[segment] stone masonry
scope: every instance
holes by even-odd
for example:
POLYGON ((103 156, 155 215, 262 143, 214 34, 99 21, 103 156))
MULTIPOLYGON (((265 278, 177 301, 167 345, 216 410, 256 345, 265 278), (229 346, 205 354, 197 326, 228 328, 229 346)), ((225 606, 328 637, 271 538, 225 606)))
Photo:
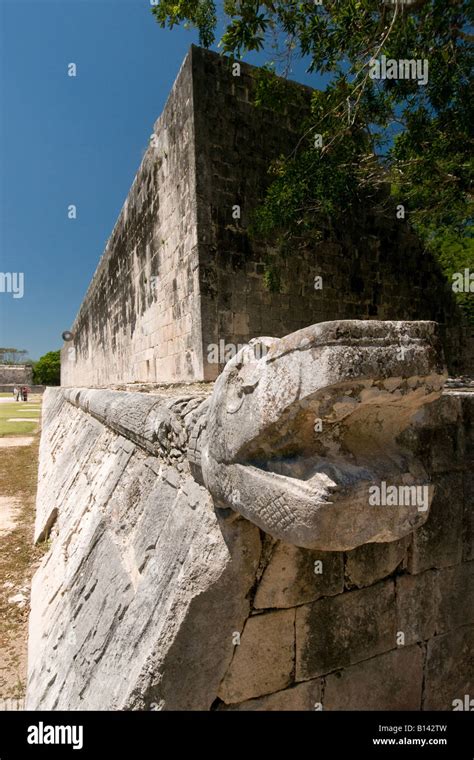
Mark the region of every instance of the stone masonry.
POLYGON ((443 331, 448 366, 455 372, 462 368, 464 347, 452 294, 432 257, 425 252, 405 221, 377 217, 368 209, 361 209, 359 229, 345 229, 330 237, 326 234, 310 248, 279 260, 281 292, 269 292, 264 283, 265 266, 276 258, 271 241, 257 240, 248 234, 249 223, 269 181, 267 170, 270 160, 295 149, 301 119, 308 108, 311 89, 289 82, 290 103, 283 113, 254 106, 257 68, 241 63, 239 75, 235 77, 229 59, 193 46, 183 63, 142 162, 71 331, 74 337, 62 349, 62 384, 105 387, 115 383, 214 381, 229 357, 224 355, 226 345, 235 347, 261 335, 281 337, 313 323, 338 319, 425 319, 438 321, 443 331), (324 278, 322 290, 314 290, 316 276, 324 278))
POLYGON ((250 221, 269 181, 269 161, 294 149, 312 90, 289 82, 290 101, 282 112, 254 105, 258 70, 192 46, 183 64, 132 186, 62 352, 62 388, 47 388, 43 405, 35 539, 46 551, 32 584, 28 666, 27 709, 62 710, 448 710, 474 692, 474 392, 466 379, 448 380, 448 374, 463 368, 463 329, 447 283, 406 222, 361 209, 359 223, 319 238, 311 247, 281 259, 272 240, 261 241, 249 234, 250 221), (280 292, 266 289, 264 273, 269 263, 280 268, 280 292), (314 289, 315 277, 322 277, 323 289, 314 289))
MULTIPOLYGON (((474 523, 473 519, 474 393, 448 382, 441 394, 442 371, 432 323, 333 323, 301 331, 273 344, 265 358, 237 357, 226 370, 223 382, 190 391, 176 387, 147 393, 84 389, 47 389, 44 400, 35 540, 50 539, 50 547, 33 581, 29 647, 28 709, 269 710, 448 710, 474 691, 474 523), (205 484, 207 459, 216 455, 216 448, 207 450, 205 432, 216 416, 219 399, 232 417, 249 393, 269 398, 272 375, 279 390, 267 407, 254 403, 239 437, 226 420, 214 433, 225 448, 246 441, 245 467, 263 470, 268 481, 262 495, 279 483, 283 499, 301 477, 301 504, 309 481, 300 460, 309 456, 305 417, 293 412, 303 406, 322 417, 326 453, 319 448, 317 436, 311 447, 319 478, 328 472, 345 499, 346 521, 354 524, 352 549, 332 551, 321 548, 338 536, 343 524, 337 519, 332 533, 319 533, 319 548, 304 548, 299 532, 279 538, 267 513, 247 512, 245 493, 234 503, 232 491, 217 495, 215 483, 205 484), (376 507, 348 498, 365 476, 365 454, 396 463, 395 470, 376 470, 373 479, 406 467, 431 486, 433 499, 421 522, 405 524, 406 507, 376 507), (275 418, 290 448, 285 455, 270 446, 265 464, 258 451, 273 440, 275 418), (394 513, 401 532, 389 542, 373 527, 376 519, 393 526, 394 513), (399 359, 394 335, 398 335, 407 349, 399 359), (366 451, 373 435, 385 445, 366 451), (236 370, 234 391, 229 392, 228 375, 236 370), (382 431, 393 423, 392 445, 382 431), (292 391, 286 380, 299 376, 301 381, 292 391), (366 426, 367 405, 372 405, 374 419, 366 426), (358 367, 350 361, 354 351, 362 353, 358 367), (312 356, 314 367, 307 375, 302 369, 312 356), (361 446, 351 449, 351 429, 361 446), (327 397, 339 376, 339 389, 327 397), (282 468, 290 468, 290 485, 282 468), (371 534, 359 532, 363 522, 371 534)), ((296 499, 286 517, 298 523, 299 504, 296 499)))
POLYGON ((32 381, 32 367, 28 365, 0 365, 0 385, 11 386, 12 388, 16 385, 31 385, 32 381))

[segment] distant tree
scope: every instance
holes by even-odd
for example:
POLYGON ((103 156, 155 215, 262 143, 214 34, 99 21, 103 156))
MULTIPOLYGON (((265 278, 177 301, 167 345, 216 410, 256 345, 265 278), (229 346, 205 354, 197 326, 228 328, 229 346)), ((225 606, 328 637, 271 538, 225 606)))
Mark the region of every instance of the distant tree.
POLYGON ((0 347, 0 364, 22 364, 26 363, 26 357, 28 356, 28 352, 25 350, 21 350, 11 347, 0 347))
POLYGON ((42 385, 55 386, 60 385, 60 350, 49 352, 42 356, 34 366, 33 371, 33 381, 35 384, 42 385))

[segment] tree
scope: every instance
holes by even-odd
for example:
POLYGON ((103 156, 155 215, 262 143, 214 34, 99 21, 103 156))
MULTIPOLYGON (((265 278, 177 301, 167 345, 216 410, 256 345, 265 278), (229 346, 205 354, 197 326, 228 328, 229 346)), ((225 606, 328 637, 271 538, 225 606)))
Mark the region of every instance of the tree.
MULTIPOLYGON (((327 87, 312 94, 310 115, 302 122, 300 140, 291 155, 281 156, 270 168, 273 179, 255 219, 254 229, 257 234, 276 234, 283 248, 285 243, 311 240, 324 225, 335 226, 363 204, 377 208, 380 213, 393 214, 395 204, 403 204, 407 218, 435 253, 450 239, 450 266, 461 266, 465 254, 456 262, 456 242, 465 252, 465 240, 472 237, 472 88, 469 80, 473 61, 471 28, 473 8, 470 0, 329 0, 320 4, 311 0, 224 0, 223 32, 219 45, 225 53, 242 58, 248 50, 263 51, 267 56, 267 69, 260 78, 256 102, 269 105, 274 96, 285 97, 277 73, 287 76, 296 55, 307 61, 308 71, 330 76, 327 87)), ((197 27, 202 45, 209 46, 216 42, 217 12, 214 0, 160 0, 152 11, 161 27, 185 23, 197 27)))
POLYGON ((42 356, 35 365, 33 371, 33 383, 40 385, 44 385, 55 386, 60 385, 60 350, 49 352, 42 356))
POLYGON ((32 361, 26 359, 29 353, 25 350, 20 350, 15 348, 9 347, 0 347, 0 364, 23 364, 32 361))

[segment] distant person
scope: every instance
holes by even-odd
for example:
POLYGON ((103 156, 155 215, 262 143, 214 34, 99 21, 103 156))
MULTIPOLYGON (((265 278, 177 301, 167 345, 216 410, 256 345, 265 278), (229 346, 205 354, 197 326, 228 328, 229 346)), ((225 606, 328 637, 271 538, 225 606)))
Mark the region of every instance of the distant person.
POLYGON ((22 391, 22 395, 23 401, 27 402, 28 398, 28 391, 27 387, 23 386, 22 391))
POLYGON ((20 401, 21 390, 20 388, 16 388, 16 400, 17 402, 20 401))
POLYGON ((13 395, 15 400, 18 401, 18 391, 17 387, 14 387, 13 391, 13 395))

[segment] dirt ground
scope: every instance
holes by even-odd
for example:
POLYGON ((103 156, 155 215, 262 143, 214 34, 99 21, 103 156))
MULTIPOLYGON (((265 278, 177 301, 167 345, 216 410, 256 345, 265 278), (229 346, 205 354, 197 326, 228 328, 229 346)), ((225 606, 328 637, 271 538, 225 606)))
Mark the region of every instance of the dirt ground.
POLYGON ((33 543, 39 436, 39 426, 35 425, 34 434, 27 436, 11 434, 0 436, 0 705, 24 698, 26 685, 27 639, 31 579, 45 551, 45 547, 34 547, 33 543))

